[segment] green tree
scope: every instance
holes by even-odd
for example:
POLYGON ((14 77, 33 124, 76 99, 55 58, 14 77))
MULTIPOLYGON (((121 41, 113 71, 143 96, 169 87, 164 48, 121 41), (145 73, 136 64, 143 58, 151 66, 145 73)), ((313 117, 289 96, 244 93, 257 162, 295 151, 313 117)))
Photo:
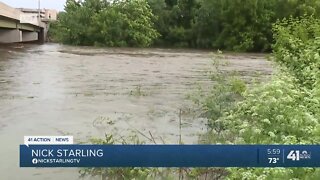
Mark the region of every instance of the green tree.
POLYGON ((111 3, 105 0, 87 0, 79 2, 74 0, 67 0, 65 7, 65 12, 59 15, 59 18, 57 23, 53 25, 53 34, 57 36, 55 39, 59 40, 64 43, 76 45, 88 45, 111 46, 138 46, 140 47, 149 46, 153 40, 157 38, 158 34, 154 27, 153 23, 155 18, 148 4, 145 0, 136 0, 114 1, 111 3))
POLYGON ((312 15, 316 18, 320 17, 320 1, 316 0, 116 0, 111 3, 106 0, 86 0, 82 1, 68 0, 65 6, 65 12, 59 16, 59 22, 53 24, 50 34, 52 38, 68 44, 81 45, 131 46, 148 46, 152 44, 156 46, 190 47, 203 48, 210 48, 237 51, 251 51, 258 52, 271 50, 271 45, 274 40, 272 34, 272 24, 284 18, 295 17, 300 17, 304 15, 312 15))
POLYGON ((207 0, 202 0, 201 5, 196 14, 194 28, 196 34, 198 47, 207 47, 220 48, 229 50, 248 51, 264 51, 270 49, 270 42, 272 39, 271 27, 275 17, 275 15, 272 9, 275 1, 265 0, 213 0, 215 1, 207 0))

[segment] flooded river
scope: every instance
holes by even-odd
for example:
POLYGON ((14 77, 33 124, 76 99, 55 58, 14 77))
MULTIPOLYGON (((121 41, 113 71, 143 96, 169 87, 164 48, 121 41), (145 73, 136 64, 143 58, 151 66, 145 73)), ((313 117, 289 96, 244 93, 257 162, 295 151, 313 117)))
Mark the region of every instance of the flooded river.
MULTIPOLYGON (((157 143, 179 143, 179 110, 190 106, 191 102, 186 99, 186 95, 195 91, 198 84, 208 85, 212 83, 205 74, 210 67, 211 63, 210 53, 206 51, 158 49, 131 49, 76 47, 53 44, 27 45, 23 47, 0 47, 0 126, 1 158, 0 169, 1 179, 22 179, 26 180, 41 179, 78 179, 77 169, 73 168, 66 169, 56 168, 51 169, 19 168, 19 144, 23 144, 23 135, 72 135, 77 143, 86 142, 92 137, 103 138, 105 133, 114 135, 119 139, 124 139, 133 134, 138 134, 141 139, 149 144, 151 133, 157 143)), ((250 77, 259 72, 263 78, 271 73, 270 63, 265 60, 265 55, 253 54, 229 54, 227 57, 230 63, 227 69, 240 71, 242 75, 250 77)), ((198 134, 205 132, 205 120, 200 118, 194 118, 182 115, 182 127, 181 134, 183 143, 197 143, 198 134)))

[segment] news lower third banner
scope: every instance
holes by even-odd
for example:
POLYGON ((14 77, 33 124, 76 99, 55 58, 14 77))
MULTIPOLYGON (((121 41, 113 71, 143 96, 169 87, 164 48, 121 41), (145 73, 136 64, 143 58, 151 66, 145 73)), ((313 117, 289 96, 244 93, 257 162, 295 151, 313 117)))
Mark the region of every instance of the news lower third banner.
POLYGON ((20 145, 20 166, 23 167, 320 167, 320 145, 81 145, 71 144, 53 145, 49 144, 43 145, 38 144, 34 145, 20 145))

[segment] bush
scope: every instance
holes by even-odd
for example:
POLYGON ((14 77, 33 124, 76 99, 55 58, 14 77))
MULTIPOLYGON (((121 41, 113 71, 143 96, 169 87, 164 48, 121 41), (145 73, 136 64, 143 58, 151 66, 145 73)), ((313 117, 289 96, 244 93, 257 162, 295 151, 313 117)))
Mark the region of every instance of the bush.
MULTIPOLYGON (((320 58, 319 53, 320 45, 319 20, 306 16, 301 18, 292 18, 281 21, 274 25, 274 36, 276 41, 274 45, 274 60, 277 64, 277 72, 269 83, 252 87, 241 94, 241 98, 231 101, 231 106, 228 104, 230 99, 220 99, 218 98, 229 93, 231 89, 225 89, 225 85, 230 83, 230 79, 225 76, 219 76, 225 80, 220 80, 215 89, 223 89, 220 94, 213 91, 202 100, 200 104, 206 112, 209 112, 208 118, 210 130, 207 134, 207 143, 253 144, 320 144, 320 125, 319 121, 320 117, 320 88, 319 84, 320 78, 320 58), (217 104, 222 105, 217 108, 217 104)), ((313 168, 291 168, 287 169, 281 168, 247 168, 243 169, 235 168, 231 168, 226 179, 320 179, 320 170, 313 168)))
POLYGON ((313 17, 303 17, 298 19, 292 18, 286 19, 274 25, 274 36, 276 40, 274 47, 274 53, 276 62, 286 67, 290 73, 299 80, 300 85, 309 89, 314 89, 316 84, 318 84, 320 72, 319 73, 320 61, 320 56, 319 52, 320 42, 320 20, 316 19, 313 17))
MULTIPOLYGON (((271 82, 261 87, 255 88, 246 92, 244 96, 244 101, 240 102, 236 110, 231 112, 226 119, 228 125, 229 133, 234 136, 233 143, 258 144, 320 144, 320 125, 319 121, 320 117, 320 106, 319 85, 319 67, 320 63, 319 52, 320 47, 319 38, 319 21, 311 17, 305 17, 301 19, 295 19, 291 18, 277 23, 274 27, 276 41, 274 48, 275 62, 279 63, 279 67, 280 71, 271 82)), ((298 168, 285 169, 281 168, 271 169, 249 168, 251 169, 231 169, 231 174, 230 179, 320 179, 320 170, 312 168, 298 168)))

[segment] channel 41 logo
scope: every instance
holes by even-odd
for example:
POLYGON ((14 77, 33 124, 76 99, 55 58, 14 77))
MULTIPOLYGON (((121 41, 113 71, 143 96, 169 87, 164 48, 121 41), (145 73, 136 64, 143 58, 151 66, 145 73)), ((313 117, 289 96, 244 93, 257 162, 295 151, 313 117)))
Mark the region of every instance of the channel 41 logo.
POLYGON ((299 161, 305 159, 311 159, 311 152, 309 152, 305 150, 302 151, 298 150, 291 150, 287 156, 287 159, 294 161, 299 161))

